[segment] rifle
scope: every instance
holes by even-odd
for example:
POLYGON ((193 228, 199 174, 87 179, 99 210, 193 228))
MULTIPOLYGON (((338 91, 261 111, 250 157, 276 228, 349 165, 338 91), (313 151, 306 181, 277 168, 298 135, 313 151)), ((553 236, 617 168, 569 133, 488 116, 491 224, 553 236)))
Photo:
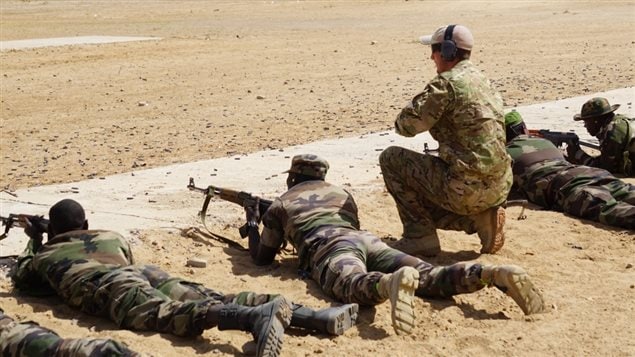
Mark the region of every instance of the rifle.
POLYGON ((10 229, 14 227, 25 228, 28 220, 32 222, 41 232, 46 232, 48 227, 49 221, 42 216, 31 215, 23 214, 9 214, 8 218, 0 216, 1 223, 5 228, 4 233, 0 237, 0 241, 6 238, 10 229))
POLYGON ((600 150, 599 146, 589 142, 581 141, 578 136, 575 132, 563 132, 553 131, 546 129, 530 129, 528 134, 535 136, 543 138, 548 140, 552 142, 556 147, 560 147, 564 144, 571 145, 579 144, 579 145, 588 147, 593 149, 600 150))
MULTIPOLYGON (((243 207, 254 206, 257 200, 259 202, 258 207, 261 217, 265 213, 272 203, 273 201, 260 198, 244 191, 238 191, 211 185, 206 188, 195 187, 194 178, 189 178, 189 183, 187 186, 188 189, 205 194, 206 196, 204 200, 202 208, 199 215, 204 226, 208 232, 218 239, 233 246, 244 250, 244 247, 236 242, 211 232, 206 225, 205 216, 210 201, 213 196, 216 196, 223 200, 237 204, 243 207)), ((239 228, 239 232, 242 239, 248 236, 248 222, 239 228)))

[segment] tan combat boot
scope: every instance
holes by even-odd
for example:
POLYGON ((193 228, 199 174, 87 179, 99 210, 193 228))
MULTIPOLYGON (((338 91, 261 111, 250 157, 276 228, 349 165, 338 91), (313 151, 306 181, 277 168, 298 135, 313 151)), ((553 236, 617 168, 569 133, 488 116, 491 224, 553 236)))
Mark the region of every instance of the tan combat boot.
POLYGON ((478 214, 473 218, 476 229, 482 245, 481 253, 493 254, 500 250, 503 246, 505 241, 504 231, 505 219, 505 208, 501 206, 497 206, 488 209, 478 214))
POLYGON ((407 254, 415 256, 423 256, 430 257, 438 255, 441 252, 439 239, 437 234, 433 233, 422 237, 414 238, 403 238, 389 245, 394 249, 399 250, 407 254))
POLYGON ((397 334, 410 334, 414 326, 414 292, 419 283, 419 273, 414 267, 403 267, 393 273, 384 275, 378 283, 377 288, 379 294, 382 298, 389 299, 391 304, 391 314, 392 326, 397 334))
POLYGON ((518 266, 512 265, 502 265, 500 266, 493 265, 489 266, 483 266, 481 274, 481 279, 483 283, 490 286, 493 285, 511 297, 518 305, 526 315, 543 312, 545 308, 543 298, 540 292, 534 286, 525 270, 518 266))

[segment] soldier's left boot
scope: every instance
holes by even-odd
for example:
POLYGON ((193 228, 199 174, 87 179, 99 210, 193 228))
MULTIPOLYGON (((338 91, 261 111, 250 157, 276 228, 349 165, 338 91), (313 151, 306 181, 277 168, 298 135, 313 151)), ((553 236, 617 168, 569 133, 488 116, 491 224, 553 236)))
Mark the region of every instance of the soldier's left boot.
POLYGON ((268 303, 254 307, 249 307, 233 304, 211 306, 208 311, 206 321, 209 326, 217 325, 219 330, 238 330, 251 332, 256 344, 256 355, 259 357, 275 357, 280 355, 282 346, 282 342, 285 328, 289 326, 292 315, 290 303, 284 297, 279 297, 268 303))
POLYGON ((481 253, 493 254, 500 250, 503 246, 505 241, 504 231, 505 219, 505 208, 502 206, 496 206, 488 209, 478 214, 473 217, 474 224, 482 245, 481 253))
POLYGON ((414 293, 419 283, 419 271, 412 267, 407 266, 403 267, 391 274, 386 274, 381 277, 377 285, 377 290, 381 298, 390 300, 391 306, 391 317, 393 328, 397 334, 407 334, 411 333, 414 326, 415 315, 414 310, 414 293))
POLYGON ((512 265, 504 265, 498 266, 496 265, 482 266, 481 275, 481 280, 484 285, 494 286, 508 295, 514 300, 526 315, 543 312, 545 308, 542 295, 534 286, 525 270, 518 266, 512 265))
POLYGON ((337 307, 325 308, 317 311, 301 305, 292 304, 292 310, 291 327, 298 327, 333 335, 341 335, 350 328, 355 325, 358 315, 359 305, 354 303, 344 305, 337 307))

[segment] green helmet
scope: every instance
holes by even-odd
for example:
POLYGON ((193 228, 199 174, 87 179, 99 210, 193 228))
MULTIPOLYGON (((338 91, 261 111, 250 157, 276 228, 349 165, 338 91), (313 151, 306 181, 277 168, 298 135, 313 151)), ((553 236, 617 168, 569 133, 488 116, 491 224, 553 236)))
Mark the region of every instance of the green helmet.
POLYGON ((515 125, 516 125, 523 122, 523 119, 521 115, 517 111, 513 110, 504 115, 505 122, 505 126, 508 127, 515 125))
POLYGON ((591 119, 613 112, 619 108, 620 104, 610 105, 606 98, 599 97, 595 97, 590 99, 582 105, 581 113, 573 116, 575 121, 591 119))
POLYGON ((292 160, 291 168, 284 172, 291 173, 300 174, 320 179, 324 179, 329 168, 328 162, 316 155, 310 154, 295 155, 292 160))

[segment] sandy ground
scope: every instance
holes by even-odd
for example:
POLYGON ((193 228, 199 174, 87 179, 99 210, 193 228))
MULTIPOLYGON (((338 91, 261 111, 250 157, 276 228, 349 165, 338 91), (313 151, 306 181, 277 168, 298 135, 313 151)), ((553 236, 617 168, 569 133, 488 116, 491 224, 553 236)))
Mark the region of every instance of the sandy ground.
MULTIPOLYGON (((1 52, 0 187, 11 189, 68 182, 163 165, 285 147, 326 138, 347 137, 390 129, 397 110, 435 74, 428 50, 414 43, 416 38, 445 23, 458 22, 472 27, 477 42, 473 59, 501 90, 508 108, 635 85, 635 5, 631 2, 502 2, 366 1, 362 2, 288 1, 145 2, 1 1, 1 40, 94 35, 163 37, 161 41, 47 48, 1 52)), ((486 263, 519 264, 528 270, 544 294, 549 306, 548 313, 526 318, 508 297, 491 289, 445 301, 417 301, 418 320, 415 335, 398 337, 390 329, 388 304, 362 310, 359 326, 336 339, 292 330, 285 342, 284 355, 499 355, 635 355, 633 321, 635 317, 635 235, 555 213, 531 209, 527 221, 514 220, 520 208, 509 208, 508 242, 499 255, 478 257, 478 238, 454 232, 441 232, 444 253, 430 262, 441 264, 477 259, 486 263)), ((215 242, 182 237, 176 229, 139 231, 132 240, 138 262, 157 264, 169 271, 229 292, 249 290, 283 293, 298 302, 321 308, 333 304, 312 282, 300 280, 295 273, 295 256, 285 254, 274 268, 253 268, 247 255, 215 242), (184 261, 194 254, 210 262, 206 269, 185 268, 184 261)), ((158 356, 240 354, 242 344, 250 339, 246 333, 211 330, 196 340, 119 330, 109 321, 80 314, 55 299, 33 299, 14 295, 7 279, 0 279, 0 307, 20 319, 32 319, 66 337, 110 336, 126 342, 137 351, 158 356)), ((378 179, 372 188, 351 188, 359 203, 364 227, 382 236, 400 236, 400 227, 393 202, 378 179)), ((213 224, 217 232, 234 238, 242 216, 239 210, 213 224)))

